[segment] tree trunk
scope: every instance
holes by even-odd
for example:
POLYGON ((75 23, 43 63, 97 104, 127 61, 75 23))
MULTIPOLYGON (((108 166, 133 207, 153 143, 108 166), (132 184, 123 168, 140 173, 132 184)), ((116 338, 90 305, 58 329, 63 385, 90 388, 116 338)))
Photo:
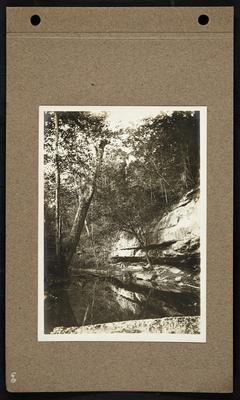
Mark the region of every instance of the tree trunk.
POLYGON ((62 261, 63 267, 66 271, 69 267, 71 263, 73 257, 76 251, 85 223, 86 218, 94 195, 96 189, 97 179, 100 173, 103 157, 105 145, 108 143, 102 142, 97 150, 97 159, 95 172, 92 183, 91 187, 88 188, 88 196, 83 194, 79 196, 79 203, 74 220, 71 230, 70 234, 64 245, 62 249, 62 261))
POLYGON ((85 220, 85 226, 87 234, 91 242, 92 247, 95 259, 96 266, 98 269, 99 265, 98 259, 97 255, 94 241, 93 232, 93 223, 91 226, 91 233, 90 233, 87 222, 87 217, 85 220))
POLYGON ((138 233, 135 231, 134 230, 134 235, 138 241, 140 245, 144 250, 146 259, 149 267, 149 269, 154 270, 153 265, 149 256, 149 255, 148 251, 146 247, 147 245, 147 241, 143 239, 142 235, 138 233))
POLYGON ((145 250, 145 255, 149 266, 151 270, 153 270, 153 266, 150 258, 148 252, 148 250, 145 250))
POLYGON ((58 265, 60 260, 61 236, 60 217, 60 175, 59 154, 59 131, 58 116, 56 112, 54 113, 55 131, 55 249, 57 261, 58 265))
POLYGON ((65 246, 63 249, 63 254, 64 262, 69 266, 76 251, 76 250, 84 225, 87 214, 93 197, 94 191, 93 191, 87 200, 83 199, 79 199, 79 204, 75 217, 71 230, 69 237, 65 246))

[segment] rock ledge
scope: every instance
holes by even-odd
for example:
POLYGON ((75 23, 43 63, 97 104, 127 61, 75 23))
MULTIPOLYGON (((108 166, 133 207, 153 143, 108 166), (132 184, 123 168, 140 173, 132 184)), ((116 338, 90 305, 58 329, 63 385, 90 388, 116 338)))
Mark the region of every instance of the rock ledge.
POLYGON ((136 320, 124 321, 109 323, 100 324, 77 327, 55 327, 51 333, 52 334, 70 334, 93 333, 154 333, 177 334, 199 334, 200 317, 196 316, 185 316, 181 317, 171 317, 152 319, 136 320))

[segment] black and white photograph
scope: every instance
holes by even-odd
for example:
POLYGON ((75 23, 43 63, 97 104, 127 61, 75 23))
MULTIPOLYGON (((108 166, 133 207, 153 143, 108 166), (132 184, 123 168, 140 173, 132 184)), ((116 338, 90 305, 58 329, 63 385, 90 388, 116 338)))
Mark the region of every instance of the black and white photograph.
POLYGON ((207 107, 148 106, 40 106, 39 111, 39 167, 38 260, 38 341, 147 341, 206 342, 206 159, 207 107))

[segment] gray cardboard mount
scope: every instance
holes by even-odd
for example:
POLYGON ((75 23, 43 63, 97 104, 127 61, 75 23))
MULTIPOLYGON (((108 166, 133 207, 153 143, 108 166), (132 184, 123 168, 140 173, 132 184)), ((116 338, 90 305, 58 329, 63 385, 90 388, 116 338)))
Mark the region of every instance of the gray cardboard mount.
POLYGON ((9 391, 164 391, 231 392, 232 387, 232 186, 233 106, 233 11, 232 7, 186 8, 84 8, 19 7, 7 9, 7 189, 6 298, 6 382, 9 391), (208 129, 207 135, 207 343, 73 342, 37 342, 38 235, 38 109, 40 105, 122 105, 207 106, 208 129), (41 25, 35 26, 30 25, 30 18, 34 13, 41 16, 41 25), (208 14, 210 24, 203 26, 198 24, 199 14, 208 14), (16 381, 10 377, 15 371, 16 381))

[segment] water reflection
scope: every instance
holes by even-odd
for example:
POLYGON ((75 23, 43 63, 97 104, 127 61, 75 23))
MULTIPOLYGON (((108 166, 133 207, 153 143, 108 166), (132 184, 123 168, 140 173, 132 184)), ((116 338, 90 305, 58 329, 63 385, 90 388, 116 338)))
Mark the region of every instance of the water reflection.
POLYGON ((51 332, 55 326, 61 326, 67 327, 74 326, 79 326, 118 321, 175 316, 188 315, 200 315, 199 294, 195 293, 177 293, 136 287, 133 285, 125 288, 118 283, 104 279, 95 278, 91 279, 83 279, 75 276, 70 279, 60 282, 51 286, 46 294, 45 305, 45 333, 51 332))

